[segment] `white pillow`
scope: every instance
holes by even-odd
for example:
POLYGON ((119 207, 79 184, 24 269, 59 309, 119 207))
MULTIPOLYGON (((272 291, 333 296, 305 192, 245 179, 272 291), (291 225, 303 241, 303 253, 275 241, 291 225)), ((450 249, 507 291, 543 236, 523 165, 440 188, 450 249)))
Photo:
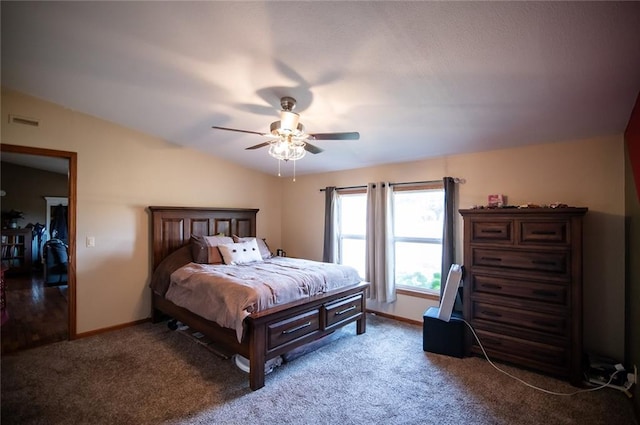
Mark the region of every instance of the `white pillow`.
POLYGON ((217 245, 226 265, 236 265, 254 262, 263 261, 263 259, 260 253, 256 240, 254 239, 250 241, 238 243, 223 244, 217 245))
POLYGON ((242 242, 246 242, 252 240, 256 240, 260 252, 263 259, 267 259, 273 256, 265 240, 260 238, 250 237, 239 237, 233 234, 233 241, 236 243, 242 242))

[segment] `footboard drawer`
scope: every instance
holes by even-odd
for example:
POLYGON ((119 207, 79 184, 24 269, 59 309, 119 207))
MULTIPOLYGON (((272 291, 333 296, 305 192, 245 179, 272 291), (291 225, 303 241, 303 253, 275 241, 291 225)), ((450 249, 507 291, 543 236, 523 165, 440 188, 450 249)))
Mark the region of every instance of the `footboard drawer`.
POLYGON ((318 309, 315 309, 272 324, 267 325, 267 345, 269 350, 285 344, 293 340, 303 337, 320 329, 320 313, 318 309))
POLYGON ((359 294, 354 296, 338 300, 332 303, 326 304, 323 308, 324 310, 325 328, 328 329, 335 326, 356 316, 360 316, 363 311, 363 299, 361 294, 359 294))

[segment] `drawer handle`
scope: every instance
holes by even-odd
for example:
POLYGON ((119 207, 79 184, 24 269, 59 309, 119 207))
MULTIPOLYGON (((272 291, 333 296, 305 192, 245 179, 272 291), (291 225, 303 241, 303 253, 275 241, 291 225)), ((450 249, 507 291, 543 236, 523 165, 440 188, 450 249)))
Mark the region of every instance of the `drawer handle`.
POLYGON ((499 257, 481 257, 482 260, 489 261, 501 261, 503 260, 499 257))
POLYGON ((480 233, 489 233, 494 234, 503 233, 503 230, 497 229, 485 229, 480 231, 482 232, 480 233))
POLYGON ((543 260, 532 260, 532 264, 541 265, 545 265, 556 266, 557 264, 557 263, 553 261, 543 260))
POLYGON ((556 232, 554 231, 532 231, 531 233, 535 235, 556 235, 556 232))
POLYGON ((556 293, 551 291, 543 290, 534 290, 531 292, 535 295, 538 295, 548 297, 556 297, 556 293))
POLYGON ((558 328, 557 324, 549 322, 534 320, 531 322, 536 325, 545 327, 550 328, 558 328))
POLYGON ((552 353, 550 353, 538 350, 531 350, 530 353, 539 357, 546 358, 555 358, 552 353))
POLYGON ((356 307, 357 306, 353 305, 350 307, 340 311, 336 311, 335 314, 336 316, 341 315, 342 315, 356 309, 356 307))
POLYGON ((492 317, 502 317, 502 314, 490 311, 482 311, 482 313, 481 314, 492 317))
POLYGON ((282 334, 290 334, 303 329, 311 326, 311 321, 309 321, 299 326, 286 330, 282 331, 282 334))
POLYGON ((498 290, 502 289, 502 287, 501 285, 486 283, 487 284, 482 284, 482 287, 489 289, 494 289, 498 290))

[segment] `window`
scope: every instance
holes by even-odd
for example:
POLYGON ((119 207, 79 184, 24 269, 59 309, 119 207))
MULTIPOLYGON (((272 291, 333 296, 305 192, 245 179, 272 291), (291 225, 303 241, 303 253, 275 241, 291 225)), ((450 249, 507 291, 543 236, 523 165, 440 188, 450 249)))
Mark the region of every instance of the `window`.
POLYGON ((366 229, 366 191, 358 190, 360 191, 338 192, 337 213, 338 245, 338 263, 348 265, 354 267, 358 272, 361 278, 365 277, 366 229))
MULTIPOLYGON (((442 252, 442 241, 444 221, 444 191, 443 184, 438 182, 433 184, 407 185, 398 184, 393 186, 393 234, 395 259, 390 258, 386 261, 395 261, 395 284, 397 289, 439 295, 441 282, 442 252)), ((366 190, 362 189, 338 191, 337 202, 337 258, 339 263, 349 265, 355 268, 363 279, 365 275, 367 199, 366 190)))
POLYGON ((395 260, 395 278, 396 288, 426 292, 430 292, 439 294, 441 282, 442 252, 442 240, 444 220, 444 189, 441 183, 427 186, 394 186, 393 200, 395 260))

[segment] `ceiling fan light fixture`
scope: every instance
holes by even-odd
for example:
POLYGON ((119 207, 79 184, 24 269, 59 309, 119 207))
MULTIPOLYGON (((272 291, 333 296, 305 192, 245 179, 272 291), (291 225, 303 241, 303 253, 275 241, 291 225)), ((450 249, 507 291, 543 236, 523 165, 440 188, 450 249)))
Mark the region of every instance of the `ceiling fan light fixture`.
POLYGON ((297 139, 290 137, 284 137, 271 141, 270 144, 268 154, 279 160, 290 161, 295 161, 305 157, 306 151, 304 148, 306 143, 302 140, 297 139))
POLYGON ((280 166, 282 161, 293 161, 294 181, 295 177, 296 161, 304 157, 307 151, 313 154, 318 154, 324 150, 306 141, 308 140, 359 140, 359 133, 355 132, 345 133, 319 133, 307 134, 298 114, 293 112, 296 105, 296 100, 291 97, 281 97, 281 103, 280 120, 272 122, 270 126, 270 132, 268 133, 217 126, 211 128, 222 130, 260 135, 269 137, 274 136, 273 140, 248 147, 247 150, 252 150, 264 147, 269 146, 268 154, 278 160, 278 176, 280 176, 280 166))
POLYGON ((293 112, 287 111, 281 111, 280 118, 281 118, 280 123, 280 127, 281 131, 287 132, 291 133, 298 129, 299 119, 299 114, 293 112))
POLYGON ((270 126, 270 132, 272 136, 279 137, 286 137, 291 136, 297 138, 306 138, 304 124, 297 122, 295 127, 291 126, 291 124, 287 124, 283 125, 283 120, 277 120, 279 121, 272 122, 270 126))

